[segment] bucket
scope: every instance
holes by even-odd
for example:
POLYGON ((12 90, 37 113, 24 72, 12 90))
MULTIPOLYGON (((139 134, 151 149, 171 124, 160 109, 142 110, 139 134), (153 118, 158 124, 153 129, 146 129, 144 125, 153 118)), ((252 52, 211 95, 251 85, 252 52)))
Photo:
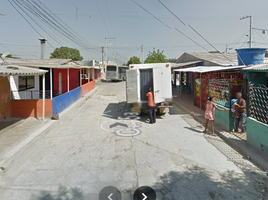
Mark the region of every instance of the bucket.
POLYGON ((236 49, 238 61, 239 66, 240 65, 251 65, 262 64, 264 61, 265 56, 266 48, 245 48, 241 49, 236 49))

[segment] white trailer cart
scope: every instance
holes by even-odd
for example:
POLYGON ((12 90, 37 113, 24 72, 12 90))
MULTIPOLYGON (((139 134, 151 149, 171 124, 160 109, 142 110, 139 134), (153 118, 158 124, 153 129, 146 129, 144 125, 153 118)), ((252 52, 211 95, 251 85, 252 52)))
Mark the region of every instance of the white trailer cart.
POLYGON ((147 112, 147 97, 146 95, 149 91, 150 86, 153 90, 154 94, 154 99, 157 106, 157 111, 160 115, 166 113, 168 108, 172 106, 172 87, 171 83, 172 79, 171 74, 171 63, 154 63, 152 64, 134 64, 129 66, 129 70, 126 71, 126 91, 127 103, 130 104, 132 112, 136 112, 140 114, 142 112, 147 112))

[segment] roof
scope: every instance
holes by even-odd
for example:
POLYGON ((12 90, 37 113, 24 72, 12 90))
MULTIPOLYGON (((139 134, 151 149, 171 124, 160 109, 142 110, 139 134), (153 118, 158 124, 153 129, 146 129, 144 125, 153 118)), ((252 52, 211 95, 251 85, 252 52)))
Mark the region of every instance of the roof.
POLYGON ((250 66, 243 69, 243 70, 248 71, 267 71, 268 73, 268 64, 261 64, 259 65, 250 65, 250 66))
POLYGON ((206 61, 210 62, 216 65, 224 66, 233 65, 237 65, 238 62, 236 53, 208 53, 204 52, 200 53, 190 52, 185 52, 176 62, 176 63, 180 62, 193 61, 200 61, 198 60, 206 61), (187 57, 189 58, 188 60, 187 57), (193 57, 191 58, 188 57, 193 57))
MULTIPOLYGON (((5 61, 9 64, 28 65, 32 64, 37 65, 37 64, 39 65, 43 65, 47 64, 52 65, 62 65, 66 64, 70 62, 72 62, 72 60, 70 59, 19 59, 5 58, 5 61)), ((1 59, 0 62, 1 64, 1 59)))
POLYGON ((20 66, 30 67, 35 68, 45 68, 60 69, 66 69, 71 68, 76 69, 87 68, 79 65, 75 65, 69 64, 63 65, 47 64, 20 64, 20 66))
POLYGON ((245 67, 246 66, 231 66, 227 67, 219 66, 203 66, 199 67, 194 67, 179 69, 173 71, 182 72, 190 72, 205 73, 214 71, 218 71, 235 70, 239 70, 245 67))
POLYGON ((46 73, 48 71, 44 70, 37 69, 26 67, 15 65, 0 65, 0 76, 8 76, 17 75, 21 76, 38 75, 42 75, 46 73))
POLYGON ((201 61, 190 61, 192 62, 187 62, 175 63, 171 63, 171 68, 174 68, 172 69, 177 68, 178 68, 186 66, 195 64, 203 62, 201 61))

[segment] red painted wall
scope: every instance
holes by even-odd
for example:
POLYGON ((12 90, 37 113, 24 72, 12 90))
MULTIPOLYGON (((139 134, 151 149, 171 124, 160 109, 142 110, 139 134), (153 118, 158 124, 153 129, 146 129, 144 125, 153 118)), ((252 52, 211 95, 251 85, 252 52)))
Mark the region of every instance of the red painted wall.
POLYGON ((54 92, 53 91, 53 96, 58 96, 59 94, 59 75, 61 72, 62 76, 62 94, 67 92, 67 69, 54 69, 54 84, 53 88, 54 92))
POLYGON ((11 110, 10 95, 10 86, 9 79, 6 77, 1 77, 0 75, 0 120, 2 119, 9 118, 11 114, 10 108, 11 110))
POLYGON ((80 69, 70 69, 69 73, 70 79, 70 90, 72 90, 80 86, 80 69))
POLYGON ((94 80, 81 86, 82 88, 82 96, 84 96, 89 92, 95 88, 95 81, 94 80))
MULTIPOLYGON (((59 94, 59 73, 63 74, 62 75, 62 94, 66 93, 68 89, 67 86, 67 69, 54 69, 54 96, 58 96, 59 94)), ((70 80, 69 85, 69 89, 71 90, 76 88, 79 87, 80 81, 80 69, 69 69, 69 76, 70 80), (78 75, 79 72, 79 77, 78 75)))
MULTIPOLYGON (((42 116, 42 107, 43 103, 42 100, 11 100, 11 116, 14 117, 24 118, 31 117, 41 118, 42 116)), ((45 100, 45 117, 51 117, 52 115, 52 100, 45 100)))

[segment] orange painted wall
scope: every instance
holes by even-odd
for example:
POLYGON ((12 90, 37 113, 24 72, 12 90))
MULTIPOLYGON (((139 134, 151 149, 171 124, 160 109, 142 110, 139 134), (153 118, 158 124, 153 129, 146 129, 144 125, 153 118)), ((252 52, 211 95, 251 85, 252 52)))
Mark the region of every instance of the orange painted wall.
POLYGON ((0 120, 2 119, 9 118, 11 114, 10 108, 11 110, 10 95, 10 87, 9 78, 0 76, 0 120))
POLYGON ((95 80, 91 81, 90 82, 85 84, 81 86, 82 88, 82 96, 84 96, 89 92, 95 88, 95 80))
MULTIPOLYGON (((31 117, 41 118, 42 116, 42 100, 11 100, 11 116, 14 117, 24 118, 31 117)), ((45 100, 45 117, 51 117, 52 115, 52 100, 45 100)))

